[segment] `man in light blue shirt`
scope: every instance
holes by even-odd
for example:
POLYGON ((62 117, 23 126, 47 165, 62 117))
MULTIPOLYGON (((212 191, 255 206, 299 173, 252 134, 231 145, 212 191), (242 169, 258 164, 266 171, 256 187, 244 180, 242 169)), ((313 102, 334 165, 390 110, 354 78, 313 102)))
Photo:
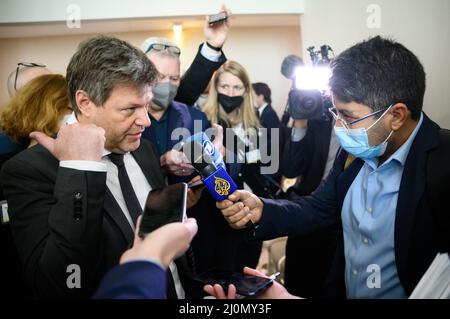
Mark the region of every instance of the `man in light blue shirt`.
MULTIPOLYGON (((415 55, 401 44, 378 36, 357 44, 341 53, 332 63, 332 73, 330 84, 334 108, 329 109, 335 120, 334 132, 341 147, 333 167, 328 176, 311 196, 301 197, 292 201, 263 199, 244 191, 236 191, 228 199, 217 204, 224 216, 233 228, 240 229, 250 226, 252 235, 258 239, 269 239, 281 236, 302 235, 325 229, 337 221, 342 224, 343 232, 329 277, 331 285, 326 294, 330 297, 366 298, 405 298, 410 295, 438 252, 450 252, 450 217, 448 195, 444 191, 450 188, 450 165, 438 165, 450 162, 450 132, 441 129, 422 112, 423 100, 425 89, 425 73, 421 64, 415 55)), ((266 291, 264 297, 292 297, 281 287, 275 285, 266 291)), ((207 292, 222 296, 208 286, 207 292)))
POLYGON ((394 237, 395 212, 397 205, 398 195, 405 162, 413 141, 423 120, 422 114, 418 124, 404 144, 385 162, 379 166, 376 159, 366 159, 364 164, 345 197, 342 209, 342 220, 344 232, 344 247, 346 264, 345 269, 345 279, 347 290, 347 297, 352 298, 403 298, 407 297, 398 277, 395 261, 394 237), (368 275, 383 269, 380 280, 373 278, 372 285, 368 280, 368 275))

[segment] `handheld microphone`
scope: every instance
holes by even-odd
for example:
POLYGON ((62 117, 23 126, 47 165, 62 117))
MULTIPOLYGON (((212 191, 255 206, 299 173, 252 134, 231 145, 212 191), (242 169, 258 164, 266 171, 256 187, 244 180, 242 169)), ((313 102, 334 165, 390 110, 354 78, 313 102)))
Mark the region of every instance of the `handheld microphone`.
POLYGON ((217 201, 221 201, 225 199, 238 188, 232 179, 226 171, 225 167, 221 165, 217 166, 214 162, 214 160, 200 142, 195 140, 193 140, 183 145, 183 151, 186 156, 198 173, 202 176, 202 180, 205 186, 211 194, 217 201))
POLYGON ((221 166, 225 168, 225 164, 222 156, 208 137, 204 132, 201 132, 194 134, 187 138, 185 142, 185 143, 189 143, 195 141, 199 142, 204 150, 210 155, 216 167, 220 167, 221 166))

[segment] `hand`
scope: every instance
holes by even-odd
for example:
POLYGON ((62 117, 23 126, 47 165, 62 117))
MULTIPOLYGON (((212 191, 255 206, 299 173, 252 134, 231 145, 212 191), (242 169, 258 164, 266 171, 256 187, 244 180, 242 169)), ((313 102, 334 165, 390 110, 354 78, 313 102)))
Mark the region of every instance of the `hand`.
MULTIPOLYGON (((257 299, 290 299, 299 298, 288 293, 284 286, 277 282, 273 280, 273 284, 268 288, 259 294, 257 295, 257 299)), ((236 289, 234 285, 229 285, 228 290, 226 295, 222 286, 216 284, 213 286, 209 285, 205 285, 203 289, 208 294, 213 296, 218 299, 236 299, 236 289)), ((254 269, 248 267, 244 267, 243 273, 246 275, 257 276, 268 278, 266 275, 254 269)))
POLYGON ((170 150, 161 156, 160 161, 160 166, 167 170, 171 174, 178 176, 188 176, 194 173, 194 167, 190 164, 187 158, 184 153, 176 150, 170 150))
POLYGON ((138 236, 141 217, 139 217, 137 224, 133 246, 133 247, 124 252, 120 260, 120 264, 122 264, 129 261, 147 259, 154 260, 162 264, 167 269, 170 263, 176 258, 182 255, 189 247, 190 243, 197 232, 198 228, 195 218, 189 218, 183 223, 179 222, 167 224, 150 233, 143 239, 138 236))
POLYGON ((225 148, 223 144, 223 127, 220 125, 215 123, 211 125, 214 131, 214 138, 213 142, 212 142, 216 149, 219 150, 219 151, 223 158, 225 155, 225 148))
MULTIPOLYGON (((224 44, 227 37, 230 26, 229 22, 229 18, 223 21, 215 23, 210 25, 208 21, 210 17, 206 16, 206 20, 204 28, 204 33, 206 41, 215 47, 221 48, 224 44)), ((226 12, 227 16, 230 17, 231 11, 226 9, 226 5, 222 5, 219 12, 226 12)))
MULTIPOLYGON (((202 185, 195 188, 196 189, 188 188, 187 195, 187 207, 188 209, 192 207, 197 204, 197 203, 200 198, 205 187, 206 186, 202 185)), ((191 184, 195 183, 201 180, 201 176, 195 176, 193 179, 188 182, 188 185, 191 184)))
POLYGON ((71 160, 100 161, 103 153, 105 142, 105 133, 104 129, 93 124, 85 124, 76 123, 68 125, 62 126, 59 131, 55 140, 41 132, 33 131, 35 132, 30 133, 30 138, 35 140, 44 147, 56 158, 60 161, 71 160))
POLYGON ((232 228, 237 229, 241 229, 245 228, 248 222, 257 223, 261 219, 263 207, 263 202, 254 194, 244 190, 236 190, 225 200, 216 203, 217 208, 219 208, 226 219, 232 228))
POLYGON ((281 179, 280 184, 283 192, 286 193, 291 187, 295 186, 295 185, 297 181, 297 177, 293 178, 288 178, 284 176, 282 176, 281 179))
POLYGON ((293 121, 293 127, 300 128, 307 128, 308 126, 308 120, 306 119, 297 119, 293 121))

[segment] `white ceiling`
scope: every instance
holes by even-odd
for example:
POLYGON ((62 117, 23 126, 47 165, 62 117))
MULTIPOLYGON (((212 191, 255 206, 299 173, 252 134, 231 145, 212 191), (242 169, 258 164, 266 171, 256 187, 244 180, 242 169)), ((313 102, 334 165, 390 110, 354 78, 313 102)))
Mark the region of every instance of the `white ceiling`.
MULTIPOLYGON (((204 22, 204 16, 192 16, 188 17, 168 17, 162 18, 128 19, 103 20, 87 21, 83 20, 80 28, 71 28, 67 27, 66 22, 21 23, 11 24, 0 24, 0 38, 40 37, 47 36, 55 36, 81 34, 104 33, 111 33, 154 30, 167 30, 172 28, 173 23, 182 23, 185 29, 202 27, 204 22)), ((258 15, 234 15, 230 17, 232 26, 242 27, 259 26, 300 26, 300 19, 298 14, 270 14, 258 15)))

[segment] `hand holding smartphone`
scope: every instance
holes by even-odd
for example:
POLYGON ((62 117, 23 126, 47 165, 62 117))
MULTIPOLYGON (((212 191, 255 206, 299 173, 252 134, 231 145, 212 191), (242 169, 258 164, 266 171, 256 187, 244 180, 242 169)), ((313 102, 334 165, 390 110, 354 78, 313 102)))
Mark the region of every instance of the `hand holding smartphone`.
POLYGON ((226 271, 215 270, 211 270, 196 276, 194 279, 205 284, 213 285, 217 284, 221 285, 225 292, 227 291, 229 285, 232 284, 236 287, 236 293, 242 296, 247 297, 253 297, 260 293, 272 285, 275 277, 267 278, 258 276, 246 275, 242 273, 226 271))
POLYGON ((189 188, 195 191, 196 190, 203 186, 204 186, 203 181, 200 179, 194 182, 192 182, 188 184, 188 188, 189 188))
POLYGON ((220 12, 220 13, 212 15, 209 16, 208 23, 211 25, 218 23, 227 19, 228 17, 226 12, 220 12))
POLYGON ((187 187, 187 183, 178 183, 175 184, 152 190, 148 194, 139 230, 139 236, 142 238, 149 233, 166 224, 174 222, 183 222, 186 217, 187 187))

